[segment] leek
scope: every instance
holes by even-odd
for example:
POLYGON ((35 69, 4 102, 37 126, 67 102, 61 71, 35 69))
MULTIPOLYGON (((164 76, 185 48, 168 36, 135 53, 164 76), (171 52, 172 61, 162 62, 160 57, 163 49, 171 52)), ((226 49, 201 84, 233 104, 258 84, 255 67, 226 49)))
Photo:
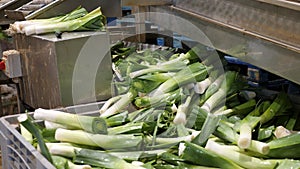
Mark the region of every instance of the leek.
POLYGON ((240 131, 240 126, 244 124, 246 124, 250 126, 252 130, 253 129, 257 126, 257 123, 258 125, 260 121, 260 117, 253 116, 249 115, 246 116, 246 117, 241 120, 241 121, 236 123, 235 126, 236 131, 240 132, 238 131, 240 131))
POLYGON ((87 14, 88 13, 85 8, 79 7, 77 8, 64 16, 60 16, 44 19, 35 19, 23 21, 17 21, 10 25, 10 30, 16 33, 24 33, 24 28, 29 26, 39 24, 56 23, 62 22, 75 19, 83 16, 87 14))
MULTIPOLYGON (((75 155, 75 151, 76 149, 80 150, 81 148, 73 146, 72 144, 68 143, 46 143, 46 145, 50 153, 53 155, 61 156, 69 158, 73 158, 75 155)), ((38 150, 40 151, 39 148, 38 150)))
POLYGON ((163 94, 174 90, 178 88, 183 85, 195 82, 204 80, 207 75, 207 69, 205 66, 198 62, 196 62, 186 67, 180 71, 176 73, 173 77, 169 79, 160 85, 153 94, 155 96, 163 94))
POLYGON ((209 72, 209 77, 200 82, 197 82, 194 87, 194 89, 195 93, 199 94, 203 94, 208 88, 212 88, 210 87, 216 84, 215 83, 214 81, 217 77, 215 76, 218 76, 218 71, 211 71, 213 72, 209 72))
POLYGON ((63 125, 70 126, 69 128, 81 129, 92 133, 100 133, 104 134, 107 133, 107 126, 105 121, 103 118, 97 117, 88 116, 75 114, 54 110, 48 110, 40 108, 34 111, 34 118, 38 120, 43 120, 61 124, 63 125))
POLYGON ((277 126, 274 132, 274 134, 277 139, 280 138, 285 137, 292 134, 292 132, 284 127, 282 126, 277 126))
POLYGON ((54 165, 57 169, 91 169, 93 168, 89 165, 79 165, 75 164, 69 160, 65 158, 60 156, 54 156, 56 155, 52 156, 53 161, 54 165))
POLYGON ((196 130, 201 130, 202 127, 208 115, 208 112, 206 110, 202 109, 198 106, 193 106, 189 117, 188 116, 187 126, 191 128, 193 127, 196 130))
POLYGON ((287 94, 283 93, 279 93, 276 98, 265 112, 260 116, 261 118, 260 123, 263 124, 271 120, 275 115, 281 111, 283 111, 288 108, 289 108, 290 103, 287 94))
POLYGON ((256 100, 252 99, 244 103, 234 107, 230 109, 227 109, 223 111, 215 113, 217 115, 223 115, 230 116, 234 114, 242 115, 249 112, 250 111, 256 106, 256 100))
POLYGON ((246 155, 239 152, 234 151, 230 149, 226 148, 219 144, 211 140, 208 140, 207 145, 206 143, 205 149, 210 150, 224 158, 228 159, 241 166, 241 167, 248 168, 267 169, 273 168, 277 165, 277 161, 268 160, 264 160, 246 155))
MULTIPOLYGON (((116 156, 127 161, 135 161, 139 160, 142 156, 148 156, 159 155, 167 151, 167 149, 158 149, 160 150, 141 151, 128 151, 124 152, 112 151, 106 151, 92 150, 98 152, 107 153, 111 155, 116 156)), ((53 155, 61 156, 69 158, 74 158, 76 155, 76 151, 85 150, 82 148, 73 146, 72 144, 68 143, 46 143, 50 153, 53 155)))
POLYGON ((221 118, 221 116, 213 115, 215 114, 208 113, 208 116, 207 116, 205 121, 201 129, 201 131, 200 133, 192 142, 201 146, 205 144, 209 137, 214 133, 216 129, 219 124, 219 122, 221 118))
POLYGON ((55 139, 59 141, 61 141, 79 144, 91 146, 100 147, 106 149, 118 149, 134 147, 141 143, 142 139, 142 136, 138 136, 131 134, 110 135, 96 134, 89 133, 79 130, 75 130, 57 129, 55 133, 55 139))
POLYGON ((235 128, 239 133, 240 126, 245 123, 247 124, 253 129, 258 125, 261 119, 260 115, 271 105, 271 102, 269 101, 264 101, 261 103, 251 112, 238 123, 235 124, 235 128))
POLYGON ((206 90, 211 84, 211 80, 210 78, 206 78, 206 79, 200 82, 197 82, 195 86, 194 87, 195 92, 199 94, 203 94, 206 90))
POLYGON ((216 92, 218 91, 220 87, 223 82, 224 78, 224 75, 220 75, 217 79, 216 78, 214 82, 212 82, 212 83, 207 89, 203 95, 201 95, 201 101, 203 102, 205 101, 210 97, 216 92))
POLYGON ((46 129, 55 129, 59 128, 70 129, 76 129, 76 127, 69 126, 62 124, 57 123, 48 121, 44 121, 45 130, 46 129))
POLYGON ((158 87, 161 83, 162 82, 156 81, 143 80, 139 79, 134 79, 131 84, 133 88, 134 88, 139 92, 141 93, 139 94, 147 94, 151 92, 158 87))
POLYGON ((167 169, 171 168, 178 169, 215 169, 217 168, 194 165, 188 163, 184 160, 178 156, 174 154, 168 153, 170 152, 166 152, 162 154, 159 157, 160 160, 163 161, 162 163, 154 166, 155 168, 160 169, 167 169), (164 164, 165 163, 167 164, 164 164))
MULTIPOLYGON (((163 144, 174 145, 182 141, 184 141, 191 142, 194 138, 195 136, 191 134, 191 135, 179 137, 173 137, 175 138, 168 137, 170 138, 156 137, 155 140, 155 144, 163 144)), ((150 140, 153 138, 147 138, 150 140)))
POLYGON ((273 125, 271 126, 270 126, 266 128, 260 128, 258 132, 258 135, 257 140, 265 140, 272 137, 273 132, 275 128, 273 125))
POLYGON ((141 157, 151 157, 155 156, 155 157, 160 155, 161 154, 166 152, 168 150, 166 149, 160 149, 156 150, 142 151, 137 151, 121 152, 106 152, 112 155, 116 156, 127 161, 136 161, 140 160, 141 157))
POLYGON ((100 113, 101 114, 102 114, 112 105, 116 102, 121 99, 122 95, 118 95, 113 97, 112 97, 105 102, 99 111, 100 113))
POLYGON ((251 143, 252 137, 252 130, 250 126, 247 124, 245 123, 241 125, 240 129, 240 133, 237 144, 240 148, 244 149, 249 148, 251 143))
POLYGON ((211 96, 207 99, 201 107, 201 108, 207 110, 205 111, 211 112, 221 101, 225 99, 226 96, 230 90, 231 86, 236 79, 237 73, 238 72, 231 71, 227 71, 224 76, 224 80, 223 80, 219 89, 211 96))
POLYGON ((182 95, 183 90, 184 89, 180 88, 176 90, 168 93, 166 93, 159 95, 151 96, 137 97, 134 102, 135 105, 139 108, 149 108, 150 106, 154 107, 161 106, 172 105, 175 100, 180 99, 180 98, 182 95))
POLYGON ((222 89, 220 89, 210 97, 201 107, 203 109, 207 111, 207 112, 211 112, 221 101, 225 99, 226 95, 226 91, 222 89))
MULTIPOLYGON (((230 142, 234 144, 237 144, 239 136, 239 134, 230 126, 225 122, 222 119, 219 124, 219 125, 214 133, 214 135, 215 135, 220 138, 230 142)), ((270 149, 268 144, 266 143, 255 140, 251 140, 250 146, 247 148, 246 149, 256 152, 263 155, 268 154, 270 149)))
POLYGON ((29 35, 36 34, 41 34, 53 32, 63 32, 67 31, 84 30, 104 30, 104 25, 103 20, 105 20, 105 18, 102 14, 100 7, 98 7, 89 13, 81 17, 74 19, 61 22, 57 22, 53 23, 51 22, 40 24, 36 24, 28 26, 24 28, 24 31, 27 36, 29 35))
POLYGON ((137 77, 140 79, 159 82, 164 82, 172 77, 177 73, 173 72, 168 72, 166 73, 156 73, 148 74, 141 76, 137 77))
POLYGON ((189 135, 189 132, 187 128, 182 124, 177 124, 176 127, 177 133, 179 137, 185 136, 189 135))
POLYGON ((293 130, 297 122, 297 119, 299 115, 299 113, 300 112, 297 111, 293 112, 293 114, 288 121, 285 127, 289 130, 293 130))
POLYGON ((182 62, 178 61, 179 62, 174 62, 172 59, 171 61, 162 63, 163 64, 153 65, 149 66, 148 68, 139 70, 134 72, 131 72, 129 76, 132 78, 135 78, 141 76, 145 74, 157 72, 161 72, 176 71, 180 70, 186 67, 187 65, 187 63, 183 61, 182 62))
POLYGON ((191 101, 192 97, 190 96, 189 95, 184 103, 179 105, 177 111, 176 115, 173 121, 174 124, 184 124, 185 126, 186 122, 186 116, 188 109, 188 107, 191 101))
POLYGON ((27 141, 32 144, 33 142, 33 137, 31 133, 21 124, 20 125, 20 130, 21 134, 25 139, 27 141))
POLYGON ((111 116, 105 119, 106 122, 109 127, 118 126, 130 121, 129 117, 129 113, 128 111, 124 111, 124 112, 111 116))
POLYGON ((113 127, 112 128, 108 128, 108 133, 109 135, 124 134, 143 133, 141 132, 143 132, 143 128, 145 128, 147 124, 146 124, 143 122, 140 122, 136 123, 128 123, 124 125, 113 127))
POLYGON ((297 133, 289 135, 288 136, 276 139, 273 140, 267 143, 270 148, 270 150, 268 154, 266 154, 270 157, 277 158, 300 158, 300 133, 297 133))
MULTIPOLYGON (((144 75, 145 74, 157 72, 162 72, 177 71, 185 68, 190 61, 189 60, 189 59, 193 59, 195 56, 191 50, 185 54, 180 54, 178 58, 173 59, 171 56, 170 60, 159 63, 155 65, 150 65, 148 68, 132 72, 131 72, 129 76, 132 78, 133 78, 144 75)), ((177 54, 173 55, 174 56, 177 54)))
POLYGON ((288 169, 286 168, 291 169, 299 169, 300 167, 300 161, 298 160, 289 159, 285 159, 285 160, 280 161, 279 165, 275 168, 278 169, 288 169))
POLYGON ((82 149, 80 150, 75 150, 75 155, 76 153, 74 160, 76 162, 82 162, 90 164, 94 166, 106 168, 111 169, 145 169, 144 167, 138 166, 131 164, 120 158, 113 155, 109 154, 105 152, 97 151, 86 149, 82 149))
POLYGON ((116 114, 119 113, 127 106, 132 102, 137 95, 137 92, 133 89, 129 89, 129 91, 125 94, 122 95, 121 98, 112 105, 107 109, 104 111, 101 110, 101 112, 104 112, 99 116, 102 117, 106 118, 108 117, 116 114))
POLYGON ((218 155, 214 152, 204 148, 198 145, 192 143, 186 142, 182 143, 183 145, 182 152, 180 156, 180 158, 184 159, 184 160, 193 164, 211 167, 217 167, 227 169, 242 169, 242 167, 238 166, 238 165, 231 161, 226 158, 222 157, 218 155))
POLYGON ((31 121, 29 116, 26 114, 21 114, 17 119, 22 126, 23 126, 37 139, 38 143, 39 146, 41 150, 41 154, 50 162, 53 163, 51 155, 45 143, 42 135, 41 132, 37 126, 31 121))

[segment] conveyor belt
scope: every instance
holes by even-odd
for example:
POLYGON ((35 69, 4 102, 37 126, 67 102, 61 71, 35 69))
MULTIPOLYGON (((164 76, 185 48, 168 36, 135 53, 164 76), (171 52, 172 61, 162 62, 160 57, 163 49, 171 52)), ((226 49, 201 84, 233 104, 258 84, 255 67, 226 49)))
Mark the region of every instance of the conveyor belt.
POLYGON ((205 44, 211 44, 218 50, 241 59, 241 60, 252 64, 280 76, 296 83, 300 84, 300 54, 300 11, 254 0, 177 0, 174 6, 164 7, 155 6, 150 8, 151 13, 149 17, 150 21, 164 28, 181 34, 205 44), (188 25, 194 25, 203 32, 206 38, 201 37, 194 32, 188 29, 188 25), (180 19, 184 20, 180 24, 180 19), (171 16, 164 15, 164 13, 171 16))

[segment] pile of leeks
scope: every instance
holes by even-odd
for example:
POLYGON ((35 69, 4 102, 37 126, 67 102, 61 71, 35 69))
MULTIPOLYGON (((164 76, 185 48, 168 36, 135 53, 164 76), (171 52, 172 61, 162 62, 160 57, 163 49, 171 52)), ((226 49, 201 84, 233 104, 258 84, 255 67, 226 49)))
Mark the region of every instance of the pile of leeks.
POLYGON ((34 19, 22 21, 17 21, 10 25, 9 29, 6 31, 10 34, 20 33, 28 35, 52 33, 70 32, 75 31, 85 31, 98 30, 105 31, 106 17, 102 13, 99 7, 90 12, 88 12, 84 7, 79 7, 74 10, 64 15, 49 18, 41 19, 34 19))
POLYGON ((227 169, 242 168, 282 169, 289 168, 300 168, 300 133, 295 131, 298 114, 293 108, 288 96, 284 92, 275 94, 270 97, 260 97, 256 89, 250 88, 238 72, 232 70, 222 62, 224 73, 216 63, 222 58, 215 59, 215 53, 202 46, 197 46, 186 52, 178 52, 174 49, 136 52, 135 47, 127 47, 122 43, 117 43, 112 49, 115 91, 116 95, 105 102, 97 114, 91 116, 52 110, 37 109, 31 115, 23 114, 19 117, 21 132, 50 162, 58 168, 82 168, 139 169, 148 168, 166 169, 173 168, 180 169, 223 168, 227 169), (36 119, 45 123, 43 124, 35 123, 36 119))

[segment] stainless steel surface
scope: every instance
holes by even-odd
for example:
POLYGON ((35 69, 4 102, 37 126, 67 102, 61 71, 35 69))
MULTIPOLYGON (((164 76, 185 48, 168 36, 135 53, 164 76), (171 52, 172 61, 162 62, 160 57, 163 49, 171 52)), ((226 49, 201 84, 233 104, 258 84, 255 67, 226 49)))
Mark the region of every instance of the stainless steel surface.
POLYGON ((111 82, 112 78, 111 63, 111 58, 109 50, 109 40, 108 33, 104 32, 72 32, 72 33, 62 33, 62 39, 57 39, 54 34, 50 34, 38 36, 27 36, 18 34, 14 37, 16 48, 21 54, 21 60, 23 76, 21 84, 22 96, 22 100, 27 104, 35 108, 41 107, 50 108, 54 108, 76 104, 92 102, 99 100, 105 100, 111 96, 111 82))
POLYGON ((11 23, 15 20, 12 20, 6 17, 5 14, 5 10, 12 10, 17 8, 23 5, 24 4, 28 3, 31 0, 7 0, 5 1, 1 1, 0 8, 0 25, 6 25, 11 23))
POLYGON ((122 4, 122 6, 143 6, 158 5, 171 5, 173 2, 173 0, 121 0, 122 4))
POLYGON ((135 16, 136 31, 137 39, 138 42, 144 42, 146 41, 146 37, 144 33, 146 32, 146 14, 149 10, 148 7, 144 6, 134 6, 132 10, 135 16))
MULTIPOLYGON (((249 32, 242 28, 220 22, 202 15, 175 7, 169 6, 171 7, 151 7, 150 9, 149 20, 154 23, 165 28, 173 31, 209 46, 233 56, 240 58, 241 60, 252 64, 273 73, 299 84, 300 84, 300 62, 300 53, 295 50, 279 43, 274 43, 274 41, 267 40, 267 38, 261 35, 258 35, 252 32, 249 32), (196 33, 199 29, 202 33, 196 33)), ((189 1, 181 0, 187 3, 189 1)))
POLYGON ((8 0, 4 1, 0 1, 0 9, 2 9, 16 2, 18 0, 8 0))
POLYGON ((298 52, 300 51, 300 11, 290 9, 267 3, 260 2, 255 0, 177 0, 175 6, 180 9, 194 13, 198 15, 226 25, 235 27, 246 31, 252 33, 271 39, 278 43, 298 52))
POLYGON ((287 8, 290 8, 291 9, 300 11, 300 1, 298 0, 256 0, 259 1, 275 5, 287 8))
MULTIPOLYGON (((12 19, 20 19, 18 20, 24 19, 43 18, 47 18, 67 13, 73 10, 79 6, 81 6, 85 8, 89 11, 90 11, 100 6, 102 11, 105 16, 110 17, 115 17, 120 16, 122 15, 121 2, 120 0, 108 1, 110 0, 93 0, 86 2, 88 1, 82 0, 54 0, 54 1, 44 5, 44 6, 36 10, 30 10, 26 12, 27 11, 23 9, 23 5, 19 8, 14 10, 7 10, 5 11, 8 16, 12 19)), ((38 4, 32 1, 24 5, 25 6, 36 4, 38 4)))

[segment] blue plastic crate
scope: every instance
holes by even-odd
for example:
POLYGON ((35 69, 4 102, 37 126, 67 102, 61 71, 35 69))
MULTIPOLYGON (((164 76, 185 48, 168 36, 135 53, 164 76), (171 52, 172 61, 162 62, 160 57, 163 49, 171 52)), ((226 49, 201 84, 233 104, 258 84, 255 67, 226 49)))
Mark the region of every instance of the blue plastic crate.
POLYGON ((268 81, 268 72, 264 71, 264 70, 257 67, 253 65, 246 62, 244 62, 237 58, 229 56, 224 56, 224 57, 228 63, 239 65, 247 66, 248 67, 247 71, 248 81, 249 79, 249 84, 252 85, 256 86, 260 84, 258 83, 263 83, 268 81))

